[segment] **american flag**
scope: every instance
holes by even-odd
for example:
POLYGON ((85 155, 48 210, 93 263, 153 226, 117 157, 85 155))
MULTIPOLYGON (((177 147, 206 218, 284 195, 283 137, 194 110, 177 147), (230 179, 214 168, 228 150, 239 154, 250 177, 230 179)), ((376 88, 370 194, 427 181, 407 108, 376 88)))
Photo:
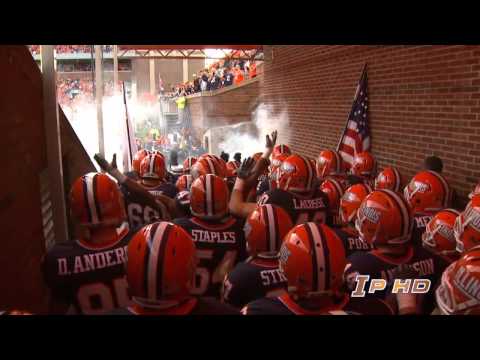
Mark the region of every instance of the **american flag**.
POLYGON ((367 76, 366 65, 363 70, 361 78, 357 87, 351 112, 348 118, 346 126, 337 148, 345 163, 348 169, 352 166, 354 156, 358 153, 365 151, 369 151, 371 146, 370 137, 370 132, 368 124, 368 103, 367 80, 367 76))

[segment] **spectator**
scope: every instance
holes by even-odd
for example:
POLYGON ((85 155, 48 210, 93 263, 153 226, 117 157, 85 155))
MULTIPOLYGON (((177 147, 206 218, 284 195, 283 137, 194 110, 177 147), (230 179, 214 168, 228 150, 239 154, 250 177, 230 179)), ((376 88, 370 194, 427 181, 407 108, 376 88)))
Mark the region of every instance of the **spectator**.
POLYGON ((443 163, 441 159, 439 157, 435 156, 428 156, 424 161, 424 169, 427 170, 435 171, 439 173, 442 173, 443 169, 443 163))
POLYGON ((229 86, 233 84, 234 75, 231 73, 230 69, 226 68, 224 72, 223 82, 223 86, 229 86))
POLYGON ((257 75, 257 71, 256 62, 254 61, 250 63, 249 68, 249 78, 251 79, 256 77, 257 75))
POLYGON ((238 64, 235 69, 234 77, 234 81, 235 85, 237 85, 244 81, 244 77, 243 72, 238 64))
POLYGON ((236 154, 235 152, 234 159, 234 160, 240 163, 241 163, 241 153, 237 152, 236 154))
POLYGON ((209 82, 210 84, 209 89, 213 91, 214 90, 218 89, 220 85, 220 79, 216 73, 216 72, 214 69, 213 71, 210 78, 209 82))
POLYGON ((200 92, 201 88, 200 90, 200 80, 197 76, 196 74, 193 74, 193 90, 196 94, 196 92, 200 92))
POLYGON ((226 162, 230 161, 229 160, 229 154, 224 152, 223 150, 220 156, 220 158, 221 158, 226 162))
POLYGON ((203 72, 202 70, 201 80, 200 87, 201 85, 201 90, 202 92, 207 90, 208 84, 208 78, 206 70, 204 70, 203 72))

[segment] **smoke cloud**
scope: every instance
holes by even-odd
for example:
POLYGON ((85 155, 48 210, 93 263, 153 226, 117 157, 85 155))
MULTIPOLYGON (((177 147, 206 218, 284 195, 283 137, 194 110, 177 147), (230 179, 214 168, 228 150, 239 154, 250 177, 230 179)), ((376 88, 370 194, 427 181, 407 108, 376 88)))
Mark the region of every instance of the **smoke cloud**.
POLYGON ((288 144, 290 138, 289 121, 288 114, 285 108, 278 114, 274 113, 272 106, 261 103, 252 114, 252 120, 257 131, 245 131, 246 127, 242 127, 237 130, 234 125, 225 135, 225 140, 218 145, 220 151, 224 151, 232 155, 237 152, 242 153, 242 159, 259 152, 263 152, 265 145, 265 136, 277 129, 279 136, 278 143, 288 144))

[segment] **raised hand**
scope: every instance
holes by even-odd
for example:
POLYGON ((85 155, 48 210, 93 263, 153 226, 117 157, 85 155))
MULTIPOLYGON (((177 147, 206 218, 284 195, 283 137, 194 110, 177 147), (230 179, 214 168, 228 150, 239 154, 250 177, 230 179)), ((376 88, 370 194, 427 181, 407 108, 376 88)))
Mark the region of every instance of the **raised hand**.
POLYGON ((253 158, 249 157, 243 161, 240 167, 237 171, 237 177, 244 180, 248 179, 252 174, 253 172, 253 168, 256 162, 253 158))
POLYGON ((272 132, 270 136, 268 135, 266 135, 266 148, 271 149, 273 149, 276 143, 278 133, 276 130, 272 132))

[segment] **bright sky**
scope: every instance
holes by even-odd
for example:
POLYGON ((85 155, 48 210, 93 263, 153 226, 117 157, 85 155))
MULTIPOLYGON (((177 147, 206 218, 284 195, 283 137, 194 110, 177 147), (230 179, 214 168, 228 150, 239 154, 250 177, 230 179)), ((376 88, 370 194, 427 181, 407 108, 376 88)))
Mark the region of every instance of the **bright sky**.
MULTIPOLYGON (((205 67, 207 67, 211 64, 215 62, 219 59, 224 57, 224 53, 219 49, 205 49, 204 51, 206 55, 215 58, 213 59, 205 59, 205 67)), ((224 52, 227 53, 231 51, 231 49, 223 49, 224 52)))

